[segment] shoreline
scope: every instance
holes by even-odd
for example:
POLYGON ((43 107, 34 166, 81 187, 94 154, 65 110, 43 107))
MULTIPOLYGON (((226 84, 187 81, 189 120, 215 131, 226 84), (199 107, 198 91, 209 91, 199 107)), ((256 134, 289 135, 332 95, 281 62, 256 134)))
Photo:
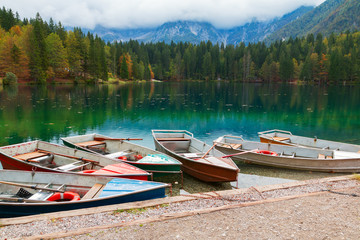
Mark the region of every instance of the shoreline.
POLYGON ((343 189, 355 188, 360 186, 360 181, 354 179, 353 176, 341 176, 339 177, 334 177, 291 182, 281 184, 261 186, 232 190, 184 195, 131 203, 62 212, 7 219, 0 219, 1 231, 1 237, 10 238, 17 238, 40 239, 77 236, 94 231, 105 230, 110 230, 114 228, 122 228, 128 226, 137 226, 140 224, 165 221, 171 219, 181 218, 195 216, 230 209, 244 208, 251 206, 261 206, 265 209, 263 205, 275 202, 281 202, 308 196, 316 196, 343 189))

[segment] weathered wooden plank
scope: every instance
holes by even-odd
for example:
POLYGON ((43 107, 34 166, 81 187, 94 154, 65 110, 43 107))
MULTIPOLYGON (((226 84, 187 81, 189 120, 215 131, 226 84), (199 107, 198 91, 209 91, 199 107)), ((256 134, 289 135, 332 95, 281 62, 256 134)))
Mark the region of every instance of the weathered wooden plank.
POLYGON ((82 198, 82 200, 91 199, 95 197, 104 187, 104 185, 102 184, 96 183, 82 198))
POLYGON ((95 146, 99 145, 103 145, 104 144, 105 146, 105 143, 100 141, 88 141, 86 142, 76 143, 76 145, 83 147, 95 146))
POLYGON ((41 153, 43 152, 34 151, 36 152, 33 152, 17 155, 13 157, 15 158, 26 161, 32 159, 45 156, 48 154, 44 153, 41 153))

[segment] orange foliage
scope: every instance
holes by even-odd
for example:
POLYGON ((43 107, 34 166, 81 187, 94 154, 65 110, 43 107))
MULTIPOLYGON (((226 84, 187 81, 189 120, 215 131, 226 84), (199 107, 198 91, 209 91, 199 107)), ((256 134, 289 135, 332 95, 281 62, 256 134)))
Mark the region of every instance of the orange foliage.
POLYGON ((129 75, 129 79, 132 79, 133 71, 133 65, 130 54, 128 53, 125 54, 124 53, 121 57, 120 55, 119 64, 121 67, 122 61, 125 55, 125 58, 128 70, 129 75))
POLYGON ((0 50, 0 75, 4 77, 7 72, 11 72, 13 73, 20 79, 28 79, 30 75, 29 66, 29 60, 28 58, 22 49, 16 45, 13 38, 9 36, 8 36, 3 39, 3 44, 1 49, 0 50))
POLYGON ((14 26, 10 29, 10 33, 13 35, 15 35, 20 36, 22 33, 20 26, 16 25, 14 26))
POLYGON ((152 70, 150 63, 148 66, 149 68, 151 79, 154 79, 154 74, 152 70))

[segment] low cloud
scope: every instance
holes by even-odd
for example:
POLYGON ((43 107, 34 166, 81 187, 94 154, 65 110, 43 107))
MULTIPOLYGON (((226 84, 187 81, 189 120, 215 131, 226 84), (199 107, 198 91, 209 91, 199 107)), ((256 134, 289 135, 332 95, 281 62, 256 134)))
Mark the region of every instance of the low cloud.
POLYGON ((158 26, 168 21, 187 20, 203 21, 209 22, 218 28, 228 28, 241 25, 254 19, 263 20, 267 20, 278 17, 290 12, 303 5, 308 6, 314 6, 320 4, 326 0, 279 0, 275 1, 263 0, 190 0, 173 1, 169 0, 165 1, 161 0, 134 0, 130 1, 118 0, 53 0, 3 0, 2 3, 5 8, 11 8, 14 12, 18 12, 21 18, 34 18, 38 11, 44 20, 48 20, 51 16, 56 22, 60 21, 64 26, 75 26, 84 27, 92 29, 97 25, 114 28, 141 28, 158 26))

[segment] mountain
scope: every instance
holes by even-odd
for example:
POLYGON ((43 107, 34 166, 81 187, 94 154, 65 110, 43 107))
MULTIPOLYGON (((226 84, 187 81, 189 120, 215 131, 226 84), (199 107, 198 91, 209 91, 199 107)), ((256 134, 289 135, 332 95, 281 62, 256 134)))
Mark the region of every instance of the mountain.
POLYGON ((314 9, 314 7, 308 7, 302 6, 294 11, 285 15, 280 18, 276 18, 270 21, 266 22, 261 22, 257 21, 245 24, 246 25, 234 28, 229 31, 230 35, 228 37, 228 42, 235 44, 242 42, 248 43, 249 42, 256 42, 263 41, 267 37, 273 33, 277 31, 287 24, 297 19, 305 14, 310 11, 314 9))
POLYGON ((275 31, 264 40, 267 42, 272 42, 276 40, 292 37, 300 36, 304 36, 310 33, 316 34, 320 32, 325 35, 328 35, 333 32, 338 33, 348 31, 359 30, 360 26, 360 0, 327 0, 322 4, 295 20, 287 24, 277 31, 275 31))
POLYGON ((171 43, 171 41, 178 42, 190 42, 196 44, 200 43, 202 41, 210 41, 214 43, 235 44, 242 42, 246 43, 262 41, 273 32, 278 30, 287 24, 302 16, 313 9, 315 7, 305 7, 303 6, 288 14, 287 14, 280 18, 276 18, 270 21, 263 22, 257 21, 253 21, 242 26, 236 27, 229 29, 218 29, 209 23, 205 22, 185 21, 167 22, 156 28, 142 29, 110 29, 98 26, 93 30, 89 30, 106 41, 129 41, 130 39, 145 42, 162 42, 171 43))

